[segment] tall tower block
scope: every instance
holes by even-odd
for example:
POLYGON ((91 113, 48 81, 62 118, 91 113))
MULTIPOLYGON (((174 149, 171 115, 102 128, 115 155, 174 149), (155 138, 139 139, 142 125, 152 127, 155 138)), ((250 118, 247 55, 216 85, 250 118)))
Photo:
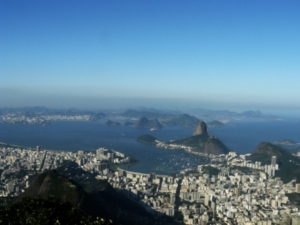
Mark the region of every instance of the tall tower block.
POLYGON ((277 158, 276 156, 272 156, 271 160, 271 164, 274 168, 276 166, 276 162, 277 158))

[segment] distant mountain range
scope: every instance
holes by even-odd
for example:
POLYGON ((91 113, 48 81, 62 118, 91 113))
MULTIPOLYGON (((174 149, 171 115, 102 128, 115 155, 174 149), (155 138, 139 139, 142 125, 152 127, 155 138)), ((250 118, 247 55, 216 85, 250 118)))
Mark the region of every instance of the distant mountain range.
POLYGON ((128 110, 123 113, 121 113, 118 115, 129 119, 134 119, 147 117, 145 118, 150 119, 156 119, 164 126, 177 126, 188 127, 195 126, 199 121, 199 119, 193 116, 191 116, 187 114, 181 114, 177 115, 166 113, 159 112, 155 111, 156 112, 142 111, 132 110, 128 110))
POLYGON ((168 120, 164 121, 165 126, 166 125, 173 126, 190 127, 195 126, 199 121, 199 119, 193 116, 191 116, 187 114, 179 114, 181 115, 176 115, 168 120))
POLYGON ((122 113, 119 113, 119 115, 124 117, 131 118, 135 118, 146 117, 150 119, 163 119, 168 118, 174 116, 171 114, 167 114, 162 112, 152 111, 141 111, 129 109, 122 113))
POLYGON ((16 116, 34 117, 37 116, 58 116, 56 115, 65 116, 88 116, 88 121, 97 121, 105 119, 129 121, 139 119, 137 118, 145 117, 150 120, 152 119, 156 119, 164 126, 179 126, 188 127, 195 126, 200 120, 207 121, 217 120, 222 123, 232 120, 247 119, 259 119, 280 120, 281 118, 274 115, 264 114, 260 111, 247 111, 240 113, 227 110, 210 110, 198 108, 196 109, 187 110, 187 113, 184 113, 176 111, 166 111, 150 108, 129 109, 123 112, 118 112, 116 113, 111 110, 107 110, 107 112, 88 110, 80 110, 72 108, 68 109, 52 109, 44 107, 21 107, 17 108, 0 108, 0 115, 14 114, 16 116))
POLYGON ((128 119, 134 119, 142 117, 146 117, 150 119, 157 119, 165 126, 179 126, 188 127, 195 126, 200 120, 207 121, 212 121, 207 124, 213 126, 221 126, 225 123, 231 120, 252 119, 280 120, 283 119, 275 115, 265 114, 258 110, 256 111, 247 111, 240 113, 235 112, 227 110, 208 110, 199 108, 199 109, 186 110, 189 114, 185 113, 185 114, 180 113, 176 114, 172 114, 168 112, 159 111, 155 111, 135 110, 130 109, 122 113, 117 114, 128 119))
POLYGON ((142 117, 138 119, 133 125, 133 127, 138 128, 142 128, 157 129, 161 129, 163 127, 161 123, 156 119, 152 119, 148 120, 146 117, 142 117))
POLYGON ((233 111, 225 110, 211 110, 199 108, 195 109, 187 110, 188 113, 197 117, 198 118, 206 119, 207 120, 215 120, 224 121, 240 119, 260 119, 277 120, 281 120, 283 119, 275 115, 265 114, 258 110, 256 111, 251 110, 238 113, 233 111))

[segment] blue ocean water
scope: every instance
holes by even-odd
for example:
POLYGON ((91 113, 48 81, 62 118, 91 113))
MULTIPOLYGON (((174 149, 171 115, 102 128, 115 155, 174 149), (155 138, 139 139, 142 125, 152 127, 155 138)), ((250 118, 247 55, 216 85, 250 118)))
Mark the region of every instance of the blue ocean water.
MULTIPOLYGON (((144 134, 150 134, 161 140, 167 141, 181 139, 190 136, 193 132, 193 128, 169 127, 165 127, 161 130, 151 131, 147 129, 139 129, 121 126, 113 127, 105 126, 100 123, 72 121, 56 121, 45 127, 38 125, 16 125, 0 124, 0 142, 35 148, 38 144, 42 149, 71 151, 86 150, 94 150, 103 147, 116 150, 135 157, 141 162, 128 168, 134 171, 147 173, 154 172, 161 174, 171 174, 186 168, 192 167, 202 163, 204 159, 190 155, 180 150, 168 150, 158 149, 153 146, 143 144, 136 141, 137 137, 144 134)), ((286 139, 291 139, 300 143, 300 123, 296 123, 291 121, 235 121, 229 123, 222 127, 214 127, 210 128, 210 134, 216 136, 225 143, 227 147, 237 152, 242 153, 252 152, 259 143, 263 141, 273 142, 277 140, 286 139)))
MULTIPOLYGON (((224 142, 227 147, 232 150, 239 153, 249 153, 253 152, 259 143, 263 142, 267 142, 274 143, 279 140, 290 139, 300 144, 300 123, 291 120, 277 121, 255 120, 247 121, 234 121, 229 123, 222 127, 218 128, 219 127, 210 128, 210 134, 217 136, 220 140, 224 142)), ((295 148, 298 146, 290 146, 292 147, 284 146, 290 148, 295 148)))

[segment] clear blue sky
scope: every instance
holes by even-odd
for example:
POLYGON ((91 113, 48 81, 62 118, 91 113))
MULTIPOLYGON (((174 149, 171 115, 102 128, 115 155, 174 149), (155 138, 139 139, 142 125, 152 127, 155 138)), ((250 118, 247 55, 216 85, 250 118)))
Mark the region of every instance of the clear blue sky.
POLYGON ((135 106, 196 107, 220 109, 283 109, 300 110, 300 1, 253 0, 245 1, 202 0, 176 1, 142 0, 130 1, 99 0, 95 1, 32 0, 0 1, 0 106, 43 105, 53 107, 65 106, 70 107, 100 107, 135 106))

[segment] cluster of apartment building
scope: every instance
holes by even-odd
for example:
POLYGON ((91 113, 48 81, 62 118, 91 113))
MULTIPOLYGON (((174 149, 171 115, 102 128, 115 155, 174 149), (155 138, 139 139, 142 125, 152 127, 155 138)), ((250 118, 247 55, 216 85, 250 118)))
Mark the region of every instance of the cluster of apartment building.
POLYGON ((6 123, 9 124, 45 124, 49 122, 46 118, 39 116, 31 117, 15 115, 16 114, 5 114, 7 115, 2 115, 0 118, 0 122, 6 123))
POLYGON ((221 171, 216 175, 211 175, 204 168, 208 165, 199 165, 196 172, 191 173, 187 170, 179 176, 172 177, 168 176, 160 176, 153 174, 144 174, 120 170, 115 172, 109 176, 100 176, 99 179, 107 179, 112 186, 130 198, 137 201, 147 209, 158 215, 165 214, 171 216, 181 213, 185 224, 241 224, 243 225, 300 224, 300 214, 297 206, 293 205, 289 200, 287 194, 292 193, 300 193, 300 185, 293 180, 285 185, 280 178, 275 177, 275 172, 278 168, 276 161, 276 157, 272 156, 271 165, 262 166, 257 162, 252 163, 247 161, 245 155, 237 155, 234 151, 226 155, 212 156, 209 166, 221 171), (247 167, 251 169, 251 174, 246 174, 236 167, 247 167), (272 167, 272 172, 265 169, 272 167), (236 164, 237 160, 240 164, 236 164))
POLYGON ((155 173, 146 174, 122 170, 122 169, 111 170, 109 164, 131 163, 132 159, 120 152, 101 148, 94 151, 85 151, 71 152, 42 150, 38 145, 36 149, 30 149, 6 147, 0 147, 0 169, 2 170, 0 186, 0 196, 4 197, 20 195, 30 184, 29 179, 31 174, 38 173, 58 167, 66 160, 77 162, 84 170, 96 173, 98 179, 106 179, 115 189, 131 199, 138 202, 150 212, 157 216, 165 215, 172 216, 181 215, 184 223, 189 225, 204 224, 239 224, 243 225, 300 224, 300 213, 298 207, 289 202, 288 193, 300 193, 300 185, 293 180, 285 184, 275 175, 278 168, 276 156, 271 158, 271 165, 263 166, 259 163, 246 161, 246 155, 238 155, 234 152, 224 155, 212 156, 209 165, 199 165, 196 170, 186 170, 179 174, 171 176, 153 174, 155 173), (216 174, 210 174, 206 166, 220 171, 216 174), (245 167, 250 169, 251 173, 246 173, 238 168, 245 167))
POLYGON ((143 206, 151 213, 157 216, 167 215, 170 216, 174 216, 175 210, 175 203, 176 193, 179 185, 180 179, 169 176, 163 175, 157 175, 154 173, 148 174, 126 171, 119 169, 115 172, 109 177, 103 176, 99 176, 100 179, 108 179, 108 182, 118 191, 122 193, 126 196, 138 202, 143 206))
POLYGON ((257 162, 247 161, 245 157, 251 154, 238 155, 234 152, 230 152, 226 155, 225 159, 228 165, 235 166, 247 167, 252 169, 259 170, 263 171, 269 175, 269 177, 274 177, 275 175, 275 171, 279 169, 279 167, 277 163, 277 158, 276 156, 272 156, 271 159, 271 164, 269 165, 261 165, 261 162, 257 162))
POLYGON ((43 150, 37 145, 36 149, 28 149, 17 147, 0 147, 0 170, 2 171, 0 185, 0 197, 18 196, 21 193, 30 185, 29 180, 30 176, 36 173, 41 173, 48 170, 54 169, 63 164, 65 160, 77 162, 85 170, 101 174, 107 174, 112 163, 116 164, 129 163, 135 160, 135 159, 117 151, 101 148, 95 151, 82 151, 74 152, 43 150))
POLYGON ((90 120, 91 115, 86 114, 86 115, 84 114, 82 115, 45 115, 42 117, 49 121, 57 120, 74 121, 86 121, 90 120))
MULTIPOLYGON (((198 171, 183 177, 181 184, 179 196, 183 204, 179 208, 183 215, 185 224, 209 224, 213 223, 228 224, 258 225, 269 224, 300 224, 298 207, 291 204, 286 194, 300 192, 300 184, 296 184, 295 179, 285 185, 278 177, 274 177, 273 171, 265 171, 263 167, 254 168, 250 174, 245 174, 232 164, 235 158, 239 160, 247 158, 244 156, 238 156, 234 152, 227 155, 217 157, 208 165, 219 170, 218 175, 209 175, 205 169, 205 165, 199 165, 198 171)), ((271 168, 277 168, 276 163, 276 157, 272 157, 272 163, 271 168)), ((248 163, 245 159, 240 165, 246 167, 248 163)), ((253 165, 258 165, 254 161, 253 165)))
POLYGON ((1 115, 0 118, 0 122, 6 123, 9 124, 47 124, 51 121, 58 121, 62 120, 67 121, 89 121, 91 117, 92 116, 88 114, 78 115, 41 115, 31 116, 21 115, 13 113, 8 113, 10 114, 1 115))

